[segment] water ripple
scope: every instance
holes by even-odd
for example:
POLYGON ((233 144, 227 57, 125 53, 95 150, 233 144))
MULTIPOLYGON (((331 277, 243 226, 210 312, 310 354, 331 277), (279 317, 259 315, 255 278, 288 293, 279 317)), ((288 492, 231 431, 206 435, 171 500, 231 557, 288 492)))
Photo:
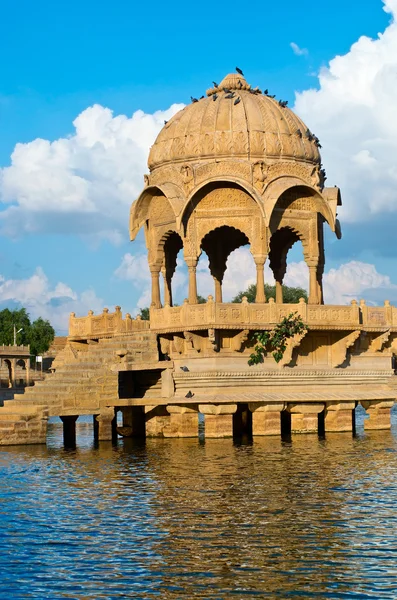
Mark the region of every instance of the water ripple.
POLYGON ((363 433, 361 421, 357 438, 347 434, 332 434, 321 440, 316 436, 294 436, 289 443, 276 438, 256 439, 254 443, 238 444, 230 440, 149 440, 145 443, 123 440, 116 446, 106 442, 94 447, 91 428, 84 424, 78 428, 78 449, 64 450, 59 425, 53 423, 48 446, 0 448, 0 555, 2 563, 0 598, 18 600, 153 598, 167 599, 290 598, 393 599, 397 598, 397 477, 397 431, 363 433))

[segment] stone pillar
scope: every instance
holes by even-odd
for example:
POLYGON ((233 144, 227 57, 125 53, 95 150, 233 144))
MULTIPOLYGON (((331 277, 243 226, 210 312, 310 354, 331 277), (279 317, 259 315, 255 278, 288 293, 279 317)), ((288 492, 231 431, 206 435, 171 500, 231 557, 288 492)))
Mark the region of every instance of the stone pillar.
POLYGON ((174 405, 169 405, 165 408, 170 415, 169 427, 164 428, 164 437, 181 437, 185 438, 198 437, 198 407, 193 405, 188 406, 174 405))
POLYGON ((172 306, 172 297, 171 286, 171 282, 167 276, 167 272, 164 266, 161 270, 163 276, 164 288, 164 305, 167 305, 172 306))
POLYGON ((257 288, 255 302, 258 303, 262 303, 266 302, 266 298, 264 288, 264 271, 265 257, 254 257, 257 273, 257 279, 256 284, 257 288))
POLYGON ((250 403, 249 408, 252 413, 252 432, 253 436, 276 435, 281 435, 281 412, 285 407, 284 403, 280 404, 260 403, 250 403))
POLYGON ((222 301, 222 281, 215 276, 212 278, 214 279, 215 289, 215 302, 217 302, 221 303, 222 301))
POLYGON ((197 293, 197 285, 196 274, 197 258, 191 258, 184 261, 187 263, 188 269, 189 287, 188 298, 189 304, 198 304, 197 293))
POLYGON ((324 404, 310 403, 305 404, 288 404, 287 410, 291 413, 291 433, 318 433, 318 416, 324 409, 324 404))
POLYGON ((308 304, 319 304, 320 302, 318 295, 319 288, 317 278, 317 264, 313 264, 313 262, 308 262, 309 270, 309 293, 308 304))
POLYGON ((383 401, 361 401, 362 405, 370 417, 364 421, 364 430, 385 430, 391 428, 390 411, 395 402, 387 400, 383 401))
POLYGON ((126 437, 145 437, 145 415, 143 407, 135 406, 128 406, 126 407, 122 407, 121 409, 123 420, 123 424, 122 428, 117 427, 117 432, 122 435, 126 437))
POLYGON ((11 386, 12 388, 16 387, 16 359, 12 359, 11 362, 11 386))
POLYGON ((170 420, 170 415, 167 411, 165 406, 160 405, 158 406, 144 406, 145 419, 146 437, 164 437, 164 429, 169 428, 170 420))
POLYGON ((25 379, 25 384, 27 387, 30 386, 30 358, 29 358, 25 360, 25 370, 26 374, 25 379))
POLYGON ((280 303, 279 304, 283 303, 283 295, 282 284, 281 282, 276 280, 275 285, 276 290, 275 288, 276 293, 275 298, 276 303, 280 303))
POLYGON ((156 308, 161 308, 160 287, 159 282, 159 278, 160 268, 156 266, 151 266, 150 269, 152 281, 152 306, 156 308))
POLYGON ((325 432, 353 432, 353 421, 355 405, 355 402, 339 402, 326 402, 325 415, 325 432))
POLYGON ((216 438, 233 437, 233 415, 237 409, 237 404, 226 404, 222 405, 206 404, 199 404, 199 412, 205 415, 205 438, 216 438))
POLYGON ((76 447, 76 422, 79 416, 60 416, 63 424, 63 441, 65 446, 70 447, 76 447))
POLYGON ((115 418, 115 414, 114 409, 110 409, 100 413, 100 414, 96 416, 96 420, 98 424, 97 433, 97 437, 98 441, 111 441, 115 436, 115 424, 116 426, 115 418))

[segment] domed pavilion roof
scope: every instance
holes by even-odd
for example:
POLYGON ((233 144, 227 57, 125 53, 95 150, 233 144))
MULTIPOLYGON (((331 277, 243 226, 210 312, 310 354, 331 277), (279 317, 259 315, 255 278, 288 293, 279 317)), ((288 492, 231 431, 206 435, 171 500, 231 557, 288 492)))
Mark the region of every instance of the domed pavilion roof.
POLYGON ((196 100, 173 116, 164 126, 151 149, 148 162, 151 171, 162 165, 173 163, 222 158, 232 158, 256 161, 266 159, 282 159, 300 161, 317 165, 321 162, 318 139, 309 131, 303 121, 281 102, 262 92, 257 88, 252 89, 243 76, 236 73, 227 75, 219 85, 207 91, 206 96, 196 100))

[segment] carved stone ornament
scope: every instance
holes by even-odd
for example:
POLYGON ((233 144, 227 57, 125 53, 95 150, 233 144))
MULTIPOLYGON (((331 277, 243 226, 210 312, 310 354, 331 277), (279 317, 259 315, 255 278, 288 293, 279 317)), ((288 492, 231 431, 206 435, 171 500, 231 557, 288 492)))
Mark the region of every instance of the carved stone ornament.
POLYGON ((339 367, 345 362, 347 354, 348 349, 353 346, 361 334, 360 330, 355 330, 341 339, 334 343, 332 347, 332 359, 331 363, 333 368, 339 367))
POLYGON ((265 186, 264 182, 266 181, 267 177, 267 167, 263 161, 257 161, 253 166, 253 183, 256 188, 262 193, 263 193, 265 186))
POLYGON ((292 358, 293 350, 298 347, 299 347, 303 339, 307 335, 307 330, 306 330, 300 334, 296 334, 292 337, 287 340, 286 345, 286 349, 282 358, 280 362, 278 363, 280 368, 287 366, 291 362, 292 358))

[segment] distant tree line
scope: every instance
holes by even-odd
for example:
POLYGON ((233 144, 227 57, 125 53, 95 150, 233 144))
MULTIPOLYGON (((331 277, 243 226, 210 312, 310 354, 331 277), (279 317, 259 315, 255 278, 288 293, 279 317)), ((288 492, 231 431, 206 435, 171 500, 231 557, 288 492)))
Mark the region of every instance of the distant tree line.
POLYGON ((18 331, 16 338, 17 345, 30 345, 31 354, 35 356, 44 354, 48 350, 54 339, 55 332, 49 321, 45 320, 40 317, 32 322, 25 308, 11 310, 7 308, 0 311, 0 345, 12 345, 14 342, 14 325, 16 331, 18 331))

